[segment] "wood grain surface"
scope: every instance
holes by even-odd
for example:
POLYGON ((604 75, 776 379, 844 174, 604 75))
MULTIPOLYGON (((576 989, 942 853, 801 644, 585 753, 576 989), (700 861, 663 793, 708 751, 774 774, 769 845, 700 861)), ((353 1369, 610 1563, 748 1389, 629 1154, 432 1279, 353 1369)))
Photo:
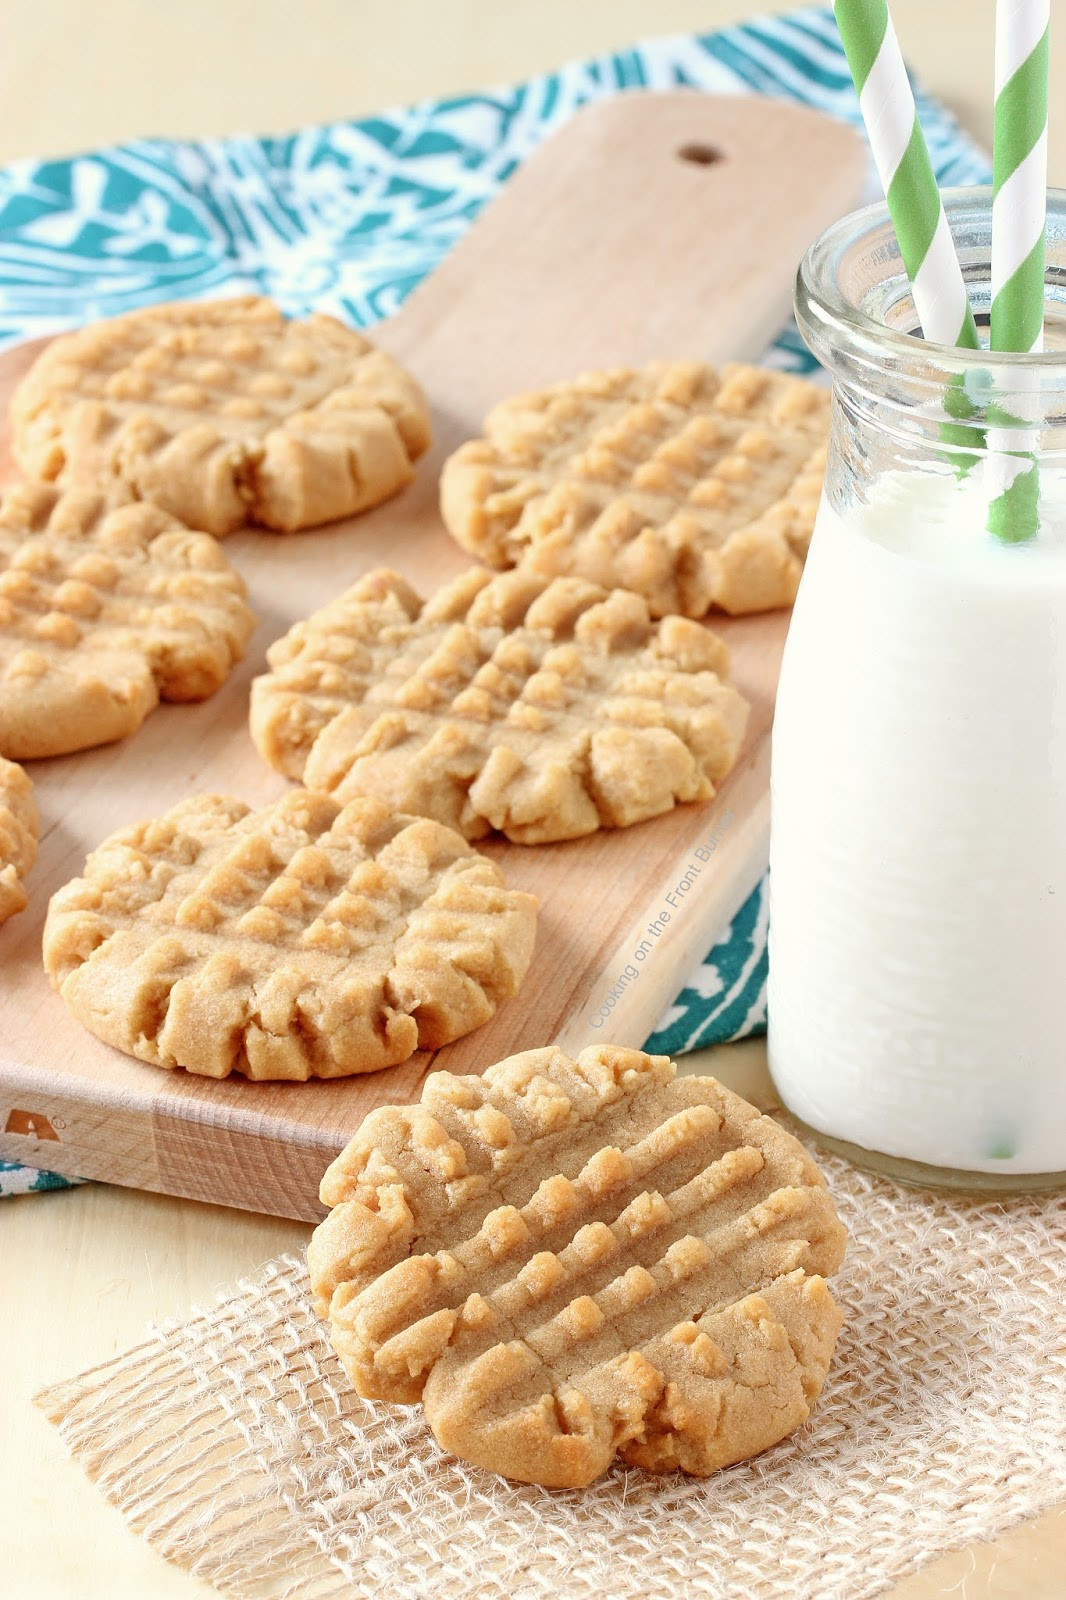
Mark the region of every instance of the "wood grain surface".
MULTIPOLYGON (((231 791, 255 806, 272 800, 286 784, 257 757, 247 732, 247 687, 272 639, 371 567, 383 562, 397 567, 424 592, 469 563, 438 522, 436 480, 442 456, 477 430, 488 406, 509 393, 590 367, 681 356, 718 360, 758 356, 785 319, 795 264, 811 236, 855 200, 864 167, 859 143, 851 131, 797 106, 680 93, 620 98, 585 111, 522 169, 433 276, 374 337, 418 374, 432 402, 437 443, 409 491, 361 519, 287 537, 247 530, 226 541, 260 623, 246 659, 221 691, 201 706, 164 706, 123 743, 31 765, 43 826, 40 857, 29 879, 30 909, 0 930, 0 1153, 70 1173, 288 1216, 315 1217, 318 1176, 372 1106, 416 1096, 431 1059, 455 1071, 477 1070, 511 1052, 557 1040, 574 1049, 601 1036, 605 995, 703 845, 715 850, 609 1018, 615 1041, 641 1044, 699 956, 742 902, 766 864, 768 739, 786 612, 714 623, 732 646, 734 679, 753 709, 742 757, 714 800, 631 828, 545 848, 489 842, 510 884, 539 894, 541 913, 534 962, 519 995, 478 1032, 438 1053, 374 1075, 324 1083, 253 1084, 237 1077, 220 1082, 140 1064, 85 1033, 51 989, 40 966, 40 932, 49 894, 80 870, 87 852, 116 827, 160 812, 194 791, 231 791), (815 189, 800 180, 812 169, 828 175, 815 189)), ((0 405, 35 352, 23 346, 0 357, 0 405)))

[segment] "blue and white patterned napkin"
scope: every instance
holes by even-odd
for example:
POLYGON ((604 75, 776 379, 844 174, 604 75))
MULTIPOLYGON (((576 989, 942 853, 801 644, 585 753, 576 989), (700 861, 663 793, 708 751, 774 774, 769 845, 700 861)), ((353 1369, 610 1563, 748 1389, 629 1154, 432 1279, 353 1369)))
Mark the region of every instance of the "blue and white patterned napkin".
MULTIPOLYGON (((146 139, 64 160, 20 161, 0 171, 0 345, 161 300, 254 291, 271 295, 289 315, 322 308, 363 327, 391 313, 444 255, 519 164, 581 105, 620 93, 688 87, 713 92, 755 92, 805 103, 861 127, 858 106, 830 6, 736 26, 715 34, 655 39, 506 88, 420 104, 356 121, 335 122, 280 137, 185 141, 146 139)), ((764 1030, 767 908, 764 882, 753 893, 662 1018, 648 1046, 674 1054, 764 1030)), ((941 106, 918 94, 919 112, 942 184, 988 182, 989 162, 941 106)), ((765 355, 776 366, 809 371, 812 362, 791 325, 765 355)), ((0 1193, 62 1182, 0 1162, 0 1193)))

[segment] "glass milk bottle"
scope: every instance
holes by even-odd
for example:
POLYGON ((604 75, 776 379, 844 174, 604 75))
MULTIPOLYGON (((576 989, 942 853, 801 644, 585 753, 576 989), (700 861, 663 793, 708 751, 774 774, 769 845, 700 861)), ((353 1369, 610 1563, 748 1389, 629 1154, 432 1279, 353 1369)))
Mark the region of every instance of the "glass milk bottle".
MULTIPOLYGON (((815 243, 799 271, 796 312, 805 341, 834 378, 832 439, 824 494, 786 646, 773 734, 769 1012, 769 1065, 783 1103, 825 1142, 864 1164, 913 1180, 1007 1189, 1051 1186, 1066 1174, 1066 241, 1066 193, 1049 196, 1045 355, 954 351, 909 335, 918 322, 886 209, 874 206, 837 224, 815 243), (1004 543, 987 532, 988 504, 1007 439, 1035 453, 1040 472, 1039 527, 1024 543, 1004 543)), ((944 197, 979 326, 987 322, 991 193, 968 189, 944 197)))

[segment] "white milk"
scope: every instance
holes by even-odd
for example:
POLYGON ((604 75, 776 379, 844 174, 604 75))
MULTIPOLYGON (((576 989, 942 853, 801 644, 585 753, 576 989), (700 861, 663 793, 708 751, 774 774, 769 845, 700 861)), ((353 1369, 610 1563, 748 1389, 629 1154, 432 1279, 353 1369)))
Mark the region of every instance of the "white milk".
POLYGON ((982 1172, 1029 1173, 1066 1171, 1066 479, 1045 473, 1041 536, 1029 546, 1003 547, 986 535, 980 479, 961 485, 947 475, 890 473, 877 484, 868 505, 839 516, 823 502, 788 638, 773 736, 769 1017, 770 1068, 786 1104, 813 1128, 872 1150, 935 1165, 982 1172))

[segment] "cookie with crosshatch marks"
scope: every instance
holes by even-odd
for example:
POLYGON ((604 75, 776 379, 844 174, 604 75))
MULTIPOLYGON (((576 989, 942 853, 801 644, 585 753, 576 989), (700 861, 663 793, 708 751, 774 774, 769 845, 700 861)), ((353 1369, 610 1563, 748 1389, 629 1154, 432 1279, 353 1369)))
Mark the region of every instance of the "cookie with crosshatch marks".
POLYGON ((372 798, 341 806, 325 796, 296 790, 258 813, 230 796, 206 795, 186 800, 157 819, 117 832, 89 856, 83 873, 52 897, 44 932, 44 966, 72 1013, 97 1037, 146 1062, 219 1078, 234 1072, 255 1079, 331 1078, 376 1070, 405 1060, 418 1048, 435 1049, 480 1026, 515 992, 530 962, 535 932, 536 899, 505 887, 501 872, 453 831, 427 819, 398 814, 372 798))
POLYGON ((255 745, 270 764, 310 786, 339 796, 371 792, 399 808, 430 815, 475 839, 496 828, 516 843, 534 844, 577 837, 604 827, 623 827, 665 812, 679 802, 708 799, 736 760, 746 724, 747 704, 725 680, 729 655, 723 643, 700 624, 674 616, 654 624, 641 597, 570 578, 554 580, 520 570, 498 576, 475 566, 423 601, 399 574, 379 568, 290 632, 267 651, 271 672, 253 682, 250 725, 255 745))
POLYGON ((483 1077, 430 1074, 419 1105, 375 1109, 323 1176, 321 1198, 332 1210, 313 1235, 308 1257, 313 1291, 345 1370, 362 1396, 406 1404, 420 1399, 439 1443, 458 1457, 509 1477, 556 1487, 581 1487, 599 1476, 615 1458, 648 1469, 705 1475, 769 1448, 805 1421, 824 1382, 842 1317, 824 1281, 841 1263, 846 1237, 819 1171, 795 1138, 712 1079, 677 1075, 670 1059, 603 1045, 571 1059, 555 1048, 531 1050, 490 1067, 483 1077))
POLYGON ((22 881, 35 860, 39 822, 30 779, 19 765, 0 757, 0 924, 24 908, 28 900, 22 881))
POLYGON ((574 381, 507 400, 489 412, 482 438, 465 443, 446 461, 441 478, 441 515, 455 539, 479 559, 500 568, 524 561, 545 575, 576 575, 607 587, 621 586, 645 597, 654 615, 704 616, 712 607, 743 614, 792 604, 814 524, 825 465, 830 400, 827 392, 807 380, 754 367, 676 362, 585 374, 574 381))
POLYGON ((359 333, 325 313, 290 321, 266 298, 249 296, 225 300, 166 304, 139 310, 57 338, 46 348, 13 396, 11 408, 16 459, 26 472, 48 480, 115 487, 137 500, 150 500, 191 525, 221 536, 250 521, 280 531, 298 530, 362 512, 396 493, 413 478, 413 462, 429 447, 430 429, 426 399, 413 377, 359 333))
POLYGON ((21 483, 6 491, 0 504, 0 753, 20 760, 57 755, 120 739, 136 730, 160 700, 199 701, 215 693, 243 653, 256 621, 245 603, 245 584, 210 535, 190 530, 154 505, 115 506, 97 491, 62 491, 46 483, 21 483))

